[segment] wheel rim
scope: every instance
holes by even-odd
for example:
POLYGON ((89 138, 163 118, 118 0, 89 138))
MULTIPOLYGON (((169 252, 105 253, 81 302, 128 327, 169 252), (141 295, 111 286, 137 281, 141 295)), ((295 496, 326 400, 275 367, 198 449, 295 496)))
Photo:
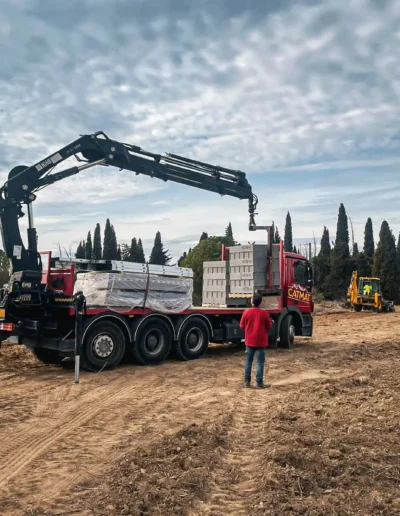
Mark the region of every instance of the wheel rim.
POLYGON ((115 347, 114 339, 108 334, 99 334, 94 338, 92 346, 92 350, 95 357, 101 359, 105 359, 110 357, 114 351, 115 347))
POLYGON ((187 335, 186 339, 187 347, 191 352, 196 352, 200 350, 203 345, 204 341, 204 336, 202 331, 198 328, 191 328, 187 335))
POLYGON ((157 329, 153 329, 146 334, 144 340, 144 346, 147 352, 151 355, 155 355, 159 353, 163 349, 164 345, 165 339, 163 332, 157 329))

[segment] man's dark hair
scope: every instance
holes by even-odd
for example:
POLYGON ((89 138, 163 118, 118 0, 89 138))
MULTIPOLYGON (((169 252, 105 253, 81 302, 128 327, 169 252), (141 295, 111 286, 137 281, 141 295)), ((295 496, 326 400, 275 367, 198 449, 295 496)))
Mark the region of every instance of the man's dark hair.
POLYGON ((262 296, 259 294, 254 294, 252 299, 254 307, 259 307, 262 301, 262 296))

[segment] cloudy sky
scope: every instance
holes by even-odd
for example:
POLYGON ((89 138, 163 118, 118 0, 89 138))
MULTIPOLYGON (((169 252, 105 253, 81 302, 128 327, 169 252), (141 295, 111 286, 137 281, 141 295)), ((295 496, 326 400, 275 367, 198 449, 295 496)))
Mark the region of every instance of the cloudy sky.
MULTIPOLYGON (((339 202, 343 202, 353 222, 356 238, 362 246, 364 223, 371 215, 377 239, 381 221, 386 218, 397 237, 400 227, 400 207, 398 199, 400 184, 400 2, 395 0, 335 0, 331 1, 243 0, 68 0, 1 0, 0 47, 2 58, 0 73, 0 179, 2 184, 13 165, 31 165, 82 135, 102 129, 112 138, 131 143, 156 153, 170 152, 245 171, 259 199, 258 224, 267 224, 274 220, 282 234, 286 212, 290 209, 295 237, 304 242, 322 234, 323 225, 327 225, 334 240, 339 202)), ((74 247, 99 220, 103 230, 105 219, 110 216, 120 243, 141 236, 148 254, 157 229, 175 258, 197 242, 202 231, 220 235, 230 220, 236 239, 244 242, 263 239, 263 234, 248 233, 247 202, 114 170, 96 167, 40 192, 34 206, 41 250, 53 247, 57 242, 74 247)))

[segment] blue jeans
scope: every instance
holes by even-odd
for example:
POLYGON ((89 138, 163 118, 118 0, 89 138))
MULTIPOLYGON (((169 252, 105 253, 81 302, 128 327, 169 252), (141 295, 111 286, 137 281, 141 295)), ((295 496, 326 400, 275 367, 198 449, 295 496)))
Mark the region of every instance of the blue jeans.
POLYGON ((246 346, 246 357, 245 364, 244 377, 245 381, 251 381, 251 377, 252 367, 254 356, 257 352, 256 383, 262 383, 264 375, 264 368, 266 351, 266 347, 254 347, 246 346))

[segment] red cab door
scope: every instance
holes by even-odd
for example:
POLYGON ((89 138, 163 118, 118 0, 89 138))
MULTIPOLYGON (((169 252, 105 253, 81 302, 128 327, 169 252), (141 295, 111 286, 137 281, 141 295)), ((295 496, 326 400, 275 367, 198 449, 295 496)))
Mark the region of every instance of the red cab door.
POLYGON ((310 282, 310 267, 306 260, 290 257, 287 261, 288 287, 287 294, 287 306, 296 306, 303 312, 308 312, 312 311, 312 294, 310 282))

